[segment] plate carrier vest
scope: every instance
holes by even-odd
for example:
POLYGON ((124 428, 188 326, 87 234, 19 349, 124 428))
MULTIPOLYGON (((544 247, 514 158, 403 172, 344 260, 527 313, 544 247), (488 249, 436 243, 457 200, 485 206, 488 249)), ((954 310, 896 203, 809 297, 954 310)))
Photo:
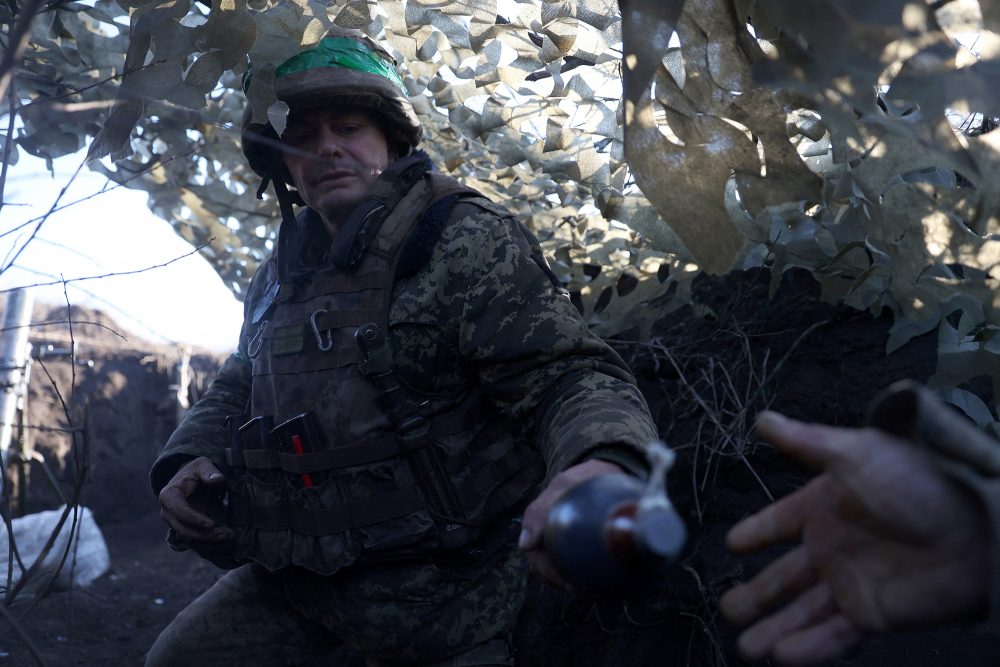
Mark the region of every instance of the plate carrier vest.
POLYGON ((257 562, 271 571, 297 565, 325 576, 358 561, 405 557, 435 549, 457 549, 470 543, 488 526, 520 509, 533 494, 544 472, 539 453, 514 439, 509 426, 476 386, 459 396, 422 397, 398 383, 387 339, 391 293, 401 248, 426 210, 436 203, 445 202, 449 211, 457 198, 497 214, 501 209, 451 178, 430 172, 414 157, 393 162, 374 184, 368 198, 355 208, 331 248, 332 260, 300 287, 280 268, 297 246, 295 225, 284 224, 279 233, 278 280, 266 287, 249 350, 252 362, 251 420, 234 432, 227 450, 230 522, 237 534, 236 558, 257 562))

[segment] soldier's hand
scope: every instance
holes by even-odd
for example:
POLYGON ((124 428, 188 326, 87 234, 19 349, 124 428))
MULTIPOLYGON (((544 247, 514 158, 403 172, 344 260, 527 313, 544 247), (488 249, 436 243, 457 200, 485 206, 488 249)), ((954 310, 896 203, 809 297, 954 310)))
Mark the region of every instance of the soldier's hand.
POLYGON ((989 579, 988 526, 984 511, 970 493, 942 473, 918 447, 875 429, 845 429, 796 422, 775 413, 765 413, 758 419, 758 432, 782 450, 823 470, 822 474, 797 491, 740 522, 728 534, 728 545, 734 552, 752 552, 786 540, 801 542, 747 582, 727 592, 720 601, 723 614, 738 625, 751 625, 738 639, 739 650, 750 661, 772 656, 783 664, 809 664, 833 659, 856 645, 865 633, 909 629, 966 619, 985 606, 989 579))
POLYGON ((208 458, 200 457, 184 464, 159 493, 160 512, 163 519, 183 541, 190 543, 206 542, 211 543, 225 542, 234 538, 233 530, 223 526, 217 526, 208 515, 213 502, 217 502, 218 495, 224 488, 225 478, 208 458))
POLYGON ((572 588, 559 574, 553 562, 544 548, 543 537, 545 526, 550 509, 558 499, 576 485, 594 477, 605 474, 625 474, 619 466, 609 462, 598 460, 589 460, 568 468, 555 476, 548 485, 526 509, 522 521, 522 529, 519 539, 519 546, 527 555, 531 571, 551 584, 568 592, 572 592, 572 588))

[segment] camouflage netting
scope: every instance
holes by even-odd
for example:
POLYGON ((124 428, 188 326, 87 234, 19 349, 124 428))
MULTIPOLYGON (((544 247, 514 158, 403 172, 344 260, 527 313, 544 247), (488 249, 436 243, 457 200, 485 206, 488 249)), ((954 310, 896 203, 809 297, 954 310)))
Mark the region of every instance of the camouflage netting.
POLYGON ((236 126, 245 101, 238 85, 249 53, 256 69, 249 97, 257 116, 281 114, 271 87, 275 65, 321 38, 332 23, 365 30, 392 51, 427 132, 425 146, 440 167, 513 208, 538 232, 557 272, 599 333, 648 332, 654 321, 688 301, 690 282, 699 272, 768 265, 777 280, 787 267, 806 267, 822 282, 827 297, 877 312, 888 306, 899 316, 888 350, 937 327, 942 341, 937 386, 984 425, 994 420, 990 407, 962 388, 977 375, 1000 381, 1000 304, 991 271, 997 262, 1000 187, 989 179, 1000 162, 1000 133, 989 131, 1000 114, 1000 7, 975 0, 627 0, 558 0, 263 2, 215 0, 210 7, 185 0, 88 3, 62 3, 41 14, 15 83, 24 125, 16 143, 30 153, 51 158, 78 150, 93 135, 91 167, 150 193, 150 207, 195 245, 211 242, 203 251, 238 296, 275 235, 275 201, 252 197, 258 183, 241 159, 236 126))

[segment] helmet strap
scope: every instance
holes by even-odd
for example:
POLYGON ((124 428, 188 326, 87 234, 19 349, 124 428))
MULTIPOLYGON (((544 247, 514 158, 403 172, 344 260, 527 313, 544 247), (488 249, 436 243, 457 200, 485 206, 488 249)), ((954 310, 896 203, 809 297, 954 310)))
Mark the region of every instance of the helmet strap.
POLYGON ((259 201, 263 199, 263 195, 269 185, 271 180, 269 176, 264 176, 256 192, 256 197, 259 201))
POLYGON ((294 211, 293 206, 297 204, 302 205, 304 203, 297 191, 290 192, 283 180, 279 179, 272 180, 265 176, 261 187, 262 191, 270 179, 273 185, 279 204, 282 220, 279 230, 278 239, 278 260, 279 282, 284 286, 292 287, 290 264, 292 250, 297 244, 297 222, 294 211))

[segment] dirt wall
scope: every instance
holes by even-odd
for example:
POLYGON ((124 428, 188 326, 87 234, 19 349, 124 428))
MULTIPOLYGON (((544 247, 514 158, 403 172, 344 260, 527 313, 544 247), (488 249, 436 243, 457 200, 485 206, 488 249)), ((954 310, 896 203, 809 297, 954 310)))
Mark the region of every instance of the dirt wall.
MULTIPOLYGON (((73 307, 71 333, 65 308, 37 306, 30 338, 34 350, 25 409, 30 448, 42 457, 65 496, 73 494, 79 475, 85 475, 80 504, 90 507, 100 525, 132 521, 157 507, 147 480, 148 469, 175 426, 184 407, 194 401, 209 384, 223 359, 217 355, 183 346, 156 345, 127 333, 105 314, 73 307)), ((36 462, 29 469, 25 507, 16 507, 19 514, 57 507, 62 502, 42 467, 36 462)), ((8 465, 15 503, 19 500, 20 475, 18 465, 8 465)))

